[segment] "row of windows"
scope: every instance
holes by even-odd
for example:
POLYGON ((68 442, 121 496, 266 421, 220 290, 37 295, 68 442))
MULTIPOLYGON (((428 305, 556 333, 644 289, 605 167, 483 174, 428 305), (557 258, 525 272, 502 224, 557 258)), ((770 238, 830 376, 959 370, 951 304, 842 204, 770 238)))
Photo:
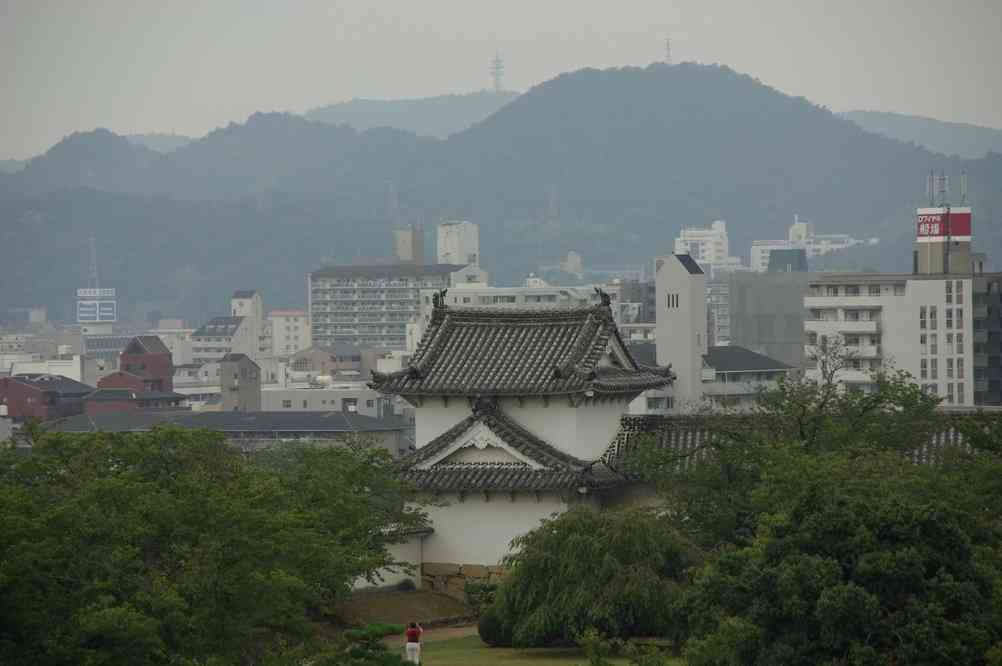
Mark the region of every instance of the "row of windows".
MULTIPOLYGON (((965 385, 962 381, 957 383, 946 383, 945 403, 949 404, 963 404, 965 401, 965 385)), ((922 385, 922 389, 929 394, 934 395, 939 395, 938 390, 938 384, 932 383, 922 385)))
POLYGON ((830 297, 852 297, 867 296, 874 297, 892 293, 896 296, 903 296, 905 293, 905 284, 883 285, 875 285, 862 286, 858 285, 827 285, 823 287, 819 285, 811 286, 808 292, 808 296, 817 297, 821 296, 830 297))
MULTIPOLYGON (((935 356, 939 353, 938 334, 934 333, 928 334, 922 333, 919 337, 920 348, 922 356, 931 355, 935 356)), ((945 353, 950 354, 955 353, 961 356, 964 352, 964 332, 957 332, 956 335, 948 332, 945 336, 945 353)))
MULTIPOLYGON (((919 311, 919 329, 938 329, 938 308, 934 305, 929 306, 920 306, 919 311)), ((953 329, 956 320, 956 328, 963 328, 963 308, 945 308, 945 329, 953 329)))
MULTIPOLYGON (((957 379, 965 379, 965 366, 962 358, 948 358, 945 359, 946 379, 952 379, 956 376, 957 379)), ((928 359, 920 359, 920 379, 939 379, 939 359, 934 358, 928 359)))

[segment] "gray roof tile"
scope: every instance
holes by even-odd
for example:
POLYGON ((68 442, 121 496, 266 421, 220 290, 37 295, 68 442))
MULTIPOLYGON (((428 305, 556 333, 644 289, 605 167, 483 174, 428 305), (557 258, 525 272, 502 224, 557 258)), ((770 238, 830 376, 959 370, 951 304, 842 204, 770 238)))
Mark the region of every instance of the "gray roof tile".
POLYGON ((608 303, 576 309, 543 309, 461 308, 444 306, 444 297, 438 295, 432 319, 407 369, 387 374, 374 372, 370 387, 385 393, 408 395, 480 396, 485 395, 555 395, 593 392, 600 394, 626 394, 669 385, 673 378, 670 369, 639 366, 623 344, 615 325, 608 303), (599 367, 598 363, 613 345, 623 350, 624 367, 599 367))

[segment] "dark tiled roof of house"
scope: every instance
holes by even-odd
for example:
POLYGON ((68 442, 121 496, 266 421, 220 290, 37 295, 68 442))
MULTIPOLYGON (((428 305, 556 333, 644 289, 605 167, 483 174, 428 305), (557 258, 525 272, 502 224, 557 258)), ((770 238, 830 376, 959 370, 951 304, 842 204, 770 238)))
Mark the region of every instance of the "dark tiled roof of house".
POLYGON ((220 363, 227 362, 238 362, 246 360, 253 364, 257 367, 257 365, 251 358, 246 355, 242 353, 236 352, 230 352, 225 355, 221 358, 219 360, 220 363))
POLYGON ((614 323, 607 300, 600 305, 573 309, 540 309, 462 308, 445 306, 443 296, 438 296, 431 320, 408 367, 400 371, 386 374, 374 372, 371 387, 384 393, 407 395, 481 396, 488 395, 629 394, 670 384, 674 376, 669 369, 640 366, 625 348, 614 323), (614 366, 602 366, 598 363, 611 351, 614 366))
POLYGON ((135 399, 137 394, 132 389, 118 388, 99 388, 85 396, 84 400, 88 402, 108 402, 131 401, 135 399))
POLYGON ((233 336, 243 321, 243 317, 229 317, 214 317, 204 324, 192 334, 192 338, 201 337, 229 337, 233 336))
POLYGON ((703 358, 705 364, 718 372, 747 372, 789 370, 791 366, 772 358, 737 345, 710 347, 703 358))
POLYGON ((233 294, 233 298, 237 298, 242 299, 252 298, 257 293, 256 290, 236 290, 233 294))
POLYGON ((32 386, 43 391, 52 391, 64 396, 84 396, 94 391, 95 387, 87 385, 67 377, 61 375, 38 373, 24 373, 13 375, 10 379, 32 386))
POLYGON ((462 270, 466 265, 439 264, 419 265, 408 263, 391 263, 393 264, 353 265, 344 265, 327 267, 316 270, 311 274, 313 278, 384 278, 403 277, 444 276, 462 270))
MULTIPOLYGON (((147 431, 159 425, 173 424, 182 427, 214 430, 226 433, 358 433, 403 430, 408 427, 406 422, 398 417, 388 417, 378 418, 342 412, 296 412, 292 411, 232 412, 199 412, 183 411, 161 412, 141 412, 132 412, 74 416, 51 421, 45 424, 46 429, 58 432, 126 432, 147 431)), ((176 393, 181 398, 186 397, 176 393)))
POLYGON ((165 345, 159 337, 155 335, 143 335, 134 337, 127 346, 123 353, 140 354, 138 353, 161 354, 170 354, 170 350, 165 345))
POLYGON ((503 412, 493 400, 477 400, 471 415, 403 460, 404 478, 425 491, 486 491, 545 490, 606 487, 620 483, 624 478, 612 472, 602 461, 591 463, 562 452, 534 435, 503 412), (500 462, 450 463, 447 458, 443 461, 434 462, 436 458, 446 453, 454 443, 478 424, 485 426, 502 442, 521 455, 533 462, 535 466, 520 461, 500 462))

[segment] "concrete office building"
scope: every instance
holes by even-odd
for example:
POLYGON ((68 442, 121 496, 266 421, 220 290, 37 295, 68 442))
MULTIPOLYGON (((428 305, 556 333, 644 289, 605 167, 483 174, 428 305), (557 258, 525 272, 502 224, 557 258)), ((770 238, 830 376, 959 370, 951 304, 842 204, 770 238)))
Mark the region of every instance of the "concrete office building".
POLYGON ((777 360, 794 368, 801 368, 804 363, 804 322, 807 316, 804 306, 804 298, 807 293, 810 274, 803 272, 784 273, 733 273, 727 277, 728 318, 730 337, 729 344, 736 345, 777 360))

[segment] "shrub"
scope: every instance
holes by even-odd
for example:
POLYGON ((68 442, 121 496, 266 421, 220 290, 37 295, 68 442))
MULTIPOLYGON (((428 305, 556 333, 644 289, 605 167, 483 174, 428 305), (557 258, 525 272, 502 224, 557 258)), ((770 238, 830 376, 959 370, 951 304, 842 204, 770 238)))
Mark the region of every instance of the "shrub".
POLYGON ((478 631, 481 639, 489 645, 497 647, 504 647, 511 646, 512 642, 511 628, 503 620, 500 612, 497 607, 492 605, 485 608, 479 617, 478 626, 478 631))
MULTIPOLYGON (((676 531, 651 510, 612 511, 578 507, 543 522, 540 527, 514 541, 515 553, 505 560, 511 571, 498 588, 494 608, 504 629, 499 635, 519 647, 573 644, 584 631, 591 628, 611 639, 622 639, 634 636, 665 636, 673 630, 673 607, 680 581, 693 558, 692 550, 676 531)), ((494 617, 488 620, 489 630, 494 629, 494 617)))

